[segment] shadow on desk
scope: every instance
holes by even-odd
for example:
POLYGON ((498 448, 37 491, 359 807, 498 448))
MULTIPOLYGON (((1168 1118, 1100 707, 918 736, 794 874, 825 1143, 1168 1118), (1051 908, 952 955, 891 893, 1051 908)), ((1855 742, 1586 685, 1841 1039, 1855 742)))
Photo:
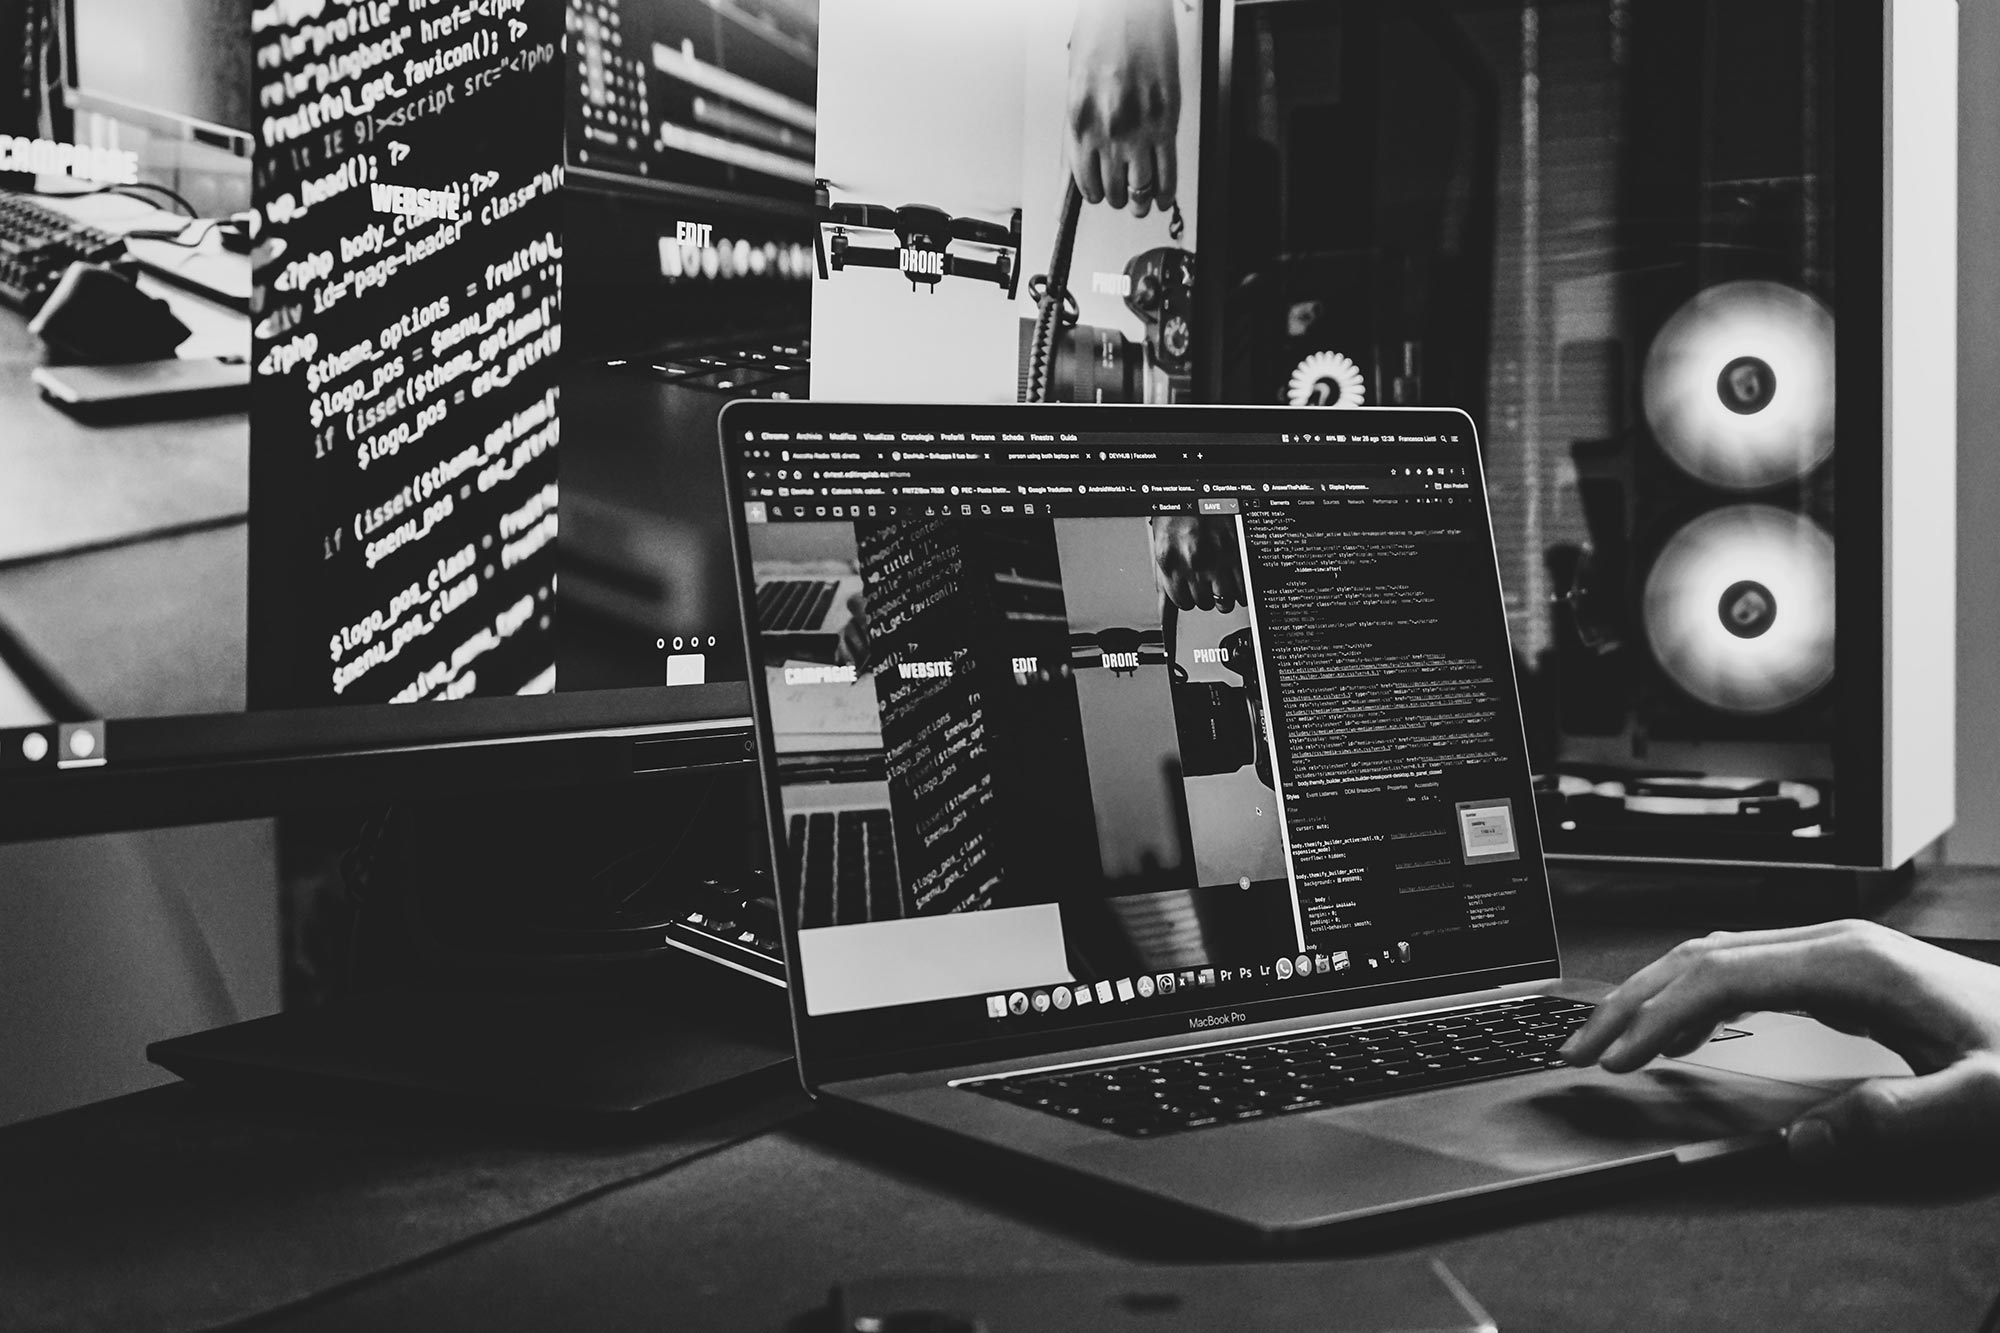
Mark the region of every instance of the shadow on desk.
MULTIPOLYGON (((817 1115, 785 1132, 811 1152, 845 1159, 856 1177, 885 1182, 847 1200, 824 1204, 843 1235, 881 1233, 884 1196, 939 1191, 978 1202, 963 1219, 967 1235, 927 1234, 923 1248, 965 1252, 976 1235, 1057 1232, 1092 1266, 1352 1257, 1414 1252, 1440 1255, 1506 1329, 1907 1328, 1974 1329, 2000 1281, 1990 1261, 2000 1243, 2000 1199, 1990 1174, 1978 1182, 1963 1174, 1830 1180, 1803 1174, 1778 1152, 1638 1179, 1605 1180, 1563 1193, 1519 1194, 1460 1211, 1427 1210, 1368 1227, 1307 1240, 1275 1256, 1247 1240, 1131 1200, 1092 1196, 1073 1182, 933 1147, 918 1152, 901 1136, 817 1115)), ((825 1327, 822 1315, 801 1314, 786 1326, 795 1333, 825 1327)), ((884 1271, 928 1271, 921 1258, 901 1256, 884 1271)), ((997 1250, 982 1271, 1005 1270, 1008 1257, 997 1250)))
POLYGON ((599 1197, 781 1124, 805 1110, 803 1094, 770 1096, 699 1121, 665 1124, 641 1141, 582 1143, 425 1112, 357 1114, 306 1109, 294 1101, 251 1102, 179 1083, 11 1127, 0 1135, 0 1179, 9 1183, 0 1216, 0 1326, 12 1330, 51 1328, 201 1328, 298 1304, 599 1197))
MULTIPOLYGON (((848 1158, 871 1171, 929 1183, 964 1196, 1016 1222, 1071 1232, 1077 1239, 1142 1262, 1245 1260, 1313 1255, 1374 1254, 1470 1235, 1497 1225, 1513 1225, 1570 1214, 1607 1200, 1633 1201, 1678 1190, 1688 1172, 1663 1169, 1639 1173, 1601 1173, 1552 1189, 1524 1189, 1455 1204, 1440 1205, 1313 1234, 1267 1240, 1218 1218, 1122 1192, 1080 1176, 957 1139, 922 1137, 920 1128, 902 1123, 879 1125, 818 1112, 792 1128, 792 1133, 819 1150, 848 1158)), ((1737 1181, 1786 1173, 1784 1161, 1775 1154, 1734 1164, 1737 1181)))

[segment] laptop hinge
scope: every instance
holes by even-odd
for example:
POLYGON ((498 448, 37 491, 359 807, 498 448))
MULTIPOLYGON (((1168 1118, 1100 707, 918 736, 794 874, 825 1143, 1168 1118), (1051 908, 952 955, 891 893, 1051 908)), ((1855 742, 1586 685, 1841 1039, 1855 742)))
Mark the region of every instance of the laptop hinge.
POLYGON ((1257 1041, 1296 1033, 1378 1021, 1384 1018, 1435 1012, 1520 998, 1564 983, 1558 975, 1535 980, 1515 981, 1474 991, 1410 999, 1340 1011, 1327 1011, 1201 1031, 1156 1032, 1143 1037, 1056 1049, 1039 1048, 1005 1053, 981 1053, 970 1059, 963 1053, 929 1052, 930 1058, 828 1070, 823 1076, 808 1078, 809 1086, 818 1087, 888 1076, 930 1074, 990 1066, 1054 1065, 1123 1058, 1154 1051, 1257 1041))

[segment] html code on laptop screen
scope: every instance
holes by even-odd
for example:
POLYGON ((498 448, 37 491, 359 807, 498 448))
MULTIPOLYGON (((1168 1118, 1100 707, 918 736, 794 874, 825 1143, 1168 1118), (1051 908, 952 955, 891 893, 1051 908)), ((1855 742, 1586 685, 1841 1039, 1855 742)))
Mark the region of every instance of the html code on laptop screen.
MULTIPOLYGON (((1306 447, 1277 438, 1033 434, 958 428, 943 408, 936 429, 766 431, 744 449, 742 484, 759 623, 754 653, 775 738, 806 1010, 817 1017, 912 1006, 938 1034, 993 1035, 1478 973, 1555 958, 1505 623, 1473 447, 1459 417, 1424 413, 1410 436, 1323 436, 1306 447)), ((827 409, 845 425, 862 409, 827 409)))

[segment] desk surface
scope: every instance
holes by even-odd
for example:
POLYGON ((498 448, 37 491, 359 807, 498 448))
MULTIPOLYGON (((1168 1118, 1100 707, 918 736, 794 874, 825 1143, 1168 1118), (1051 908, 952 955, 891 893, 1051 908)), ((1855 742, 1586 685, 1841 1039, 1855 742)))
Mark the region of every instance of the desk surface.
MULTIPOLYGON (((0 1132, 0 1150, 11 1162, 10 1199, 66 1200, 46 1225, 13 1218, 14 1233, 86 1238, 100 1218, 120 1251, 145 1257, 129 1267, 65 1255, 44 1241, 34 1262, 148 1286, 118 1295, 121 1312, 158 1311, 157 1327, 187 1327, 224 1317, 233 1284, 267 1290, 270 1266, 294 1265, 302 1293, 321 1247, 396 1257, 398 1232, 410 1238, 396 1263, 260 1320, 257 1327, 289 1330, 557 1328, 786 1329, 817 1308, 834 1282, 883 1272, 1103 1268, 1226 1257, 1136 1229, 1131 1216, 964 1170, 906 1163, 896 1152, 813 1115, 686 1164, 543 1211, 521 1224, 439 1248, 435 1242, 527 1179, 549 1200, 568 1197, 547 1176, 572 1171, 600 1187, 605 1163, 561 1148, 441 1149, 437 1130, 314 1118, 308 1130, 268 1121, 239 1148, 215 1126, 245 1117, 163 1091, 137 1107, 153 1152, 186 1138, 200 1165, 166 1170, 186 1197, 133 1199, 102 1183, 26 1179, 18 1135, 41 1136, 54 1177, 65 1153, 89 1152, 91 1128, 117 1117, 56 1118, 0 1132), (345 1238, 327 1235, 327 1205, 357 1190, 396 1195, 396 1225, 345 1238), (198 1284, 209 1317, 187 1320, 189 1284, 198 1284), (291 1160, 339 1161, 337 1172, 291 1160)), ((1699 1328, 1976 1330, 2000 1282, 2000 1190, 1838 1191, 1803 1179, 1774 1157, 1536 1204, 1504 1204, 1486 1213, 1314 1251, 1329 1256, 1375 1251, 1438 1252, 1507 1329, 1699 1328)), ((1587 927, 1567 935, 1576 972, 1620 977, 1690 932, 1669 927, 1587 927)), ((107 1296, 77 1283, 77 1323, 107 1296)), ((775 1117, 804 1099, 781 1093, 758 1111, 775 1117)))
MULTIPOLYGON (((32 370, 43 363, 43 348, 16 312, 0 310, 0 483, 0 565, 247 513, 249 432, 246 413, 124 426, 86 426, 45 401, 31 379, 32 370)), ((192 297, 170 296, 177 311, 203 310, 211 319, 192 321, 202 326, 203 348, 213 354, 214 326, 234 321, 247 353, 248 320, 192 297)))
MULTIPOLYGON (((828 1128, 811 1124, 766 1135, 586 1205, 261 1326, 281 1330, 484 1330, 523 1328, 782 1330, 816 1306, 835 1282, 887 1271, 996 1273, 1201 1260, 1121 1240, 1115 1221, 1054 1197, 993 1203, 855 1148, 828 1128)), ((1826 1196, 1774 1164, 1692 1177, 1639 1194, 1601 1195, 1550 1213, 1495 1212, 1484 1222, 1402 1236, 1389 1252, 1438 1253, 1506 1330, 1762 1329, 1975 1329, 1999 1279, 2000 1207, 1992 1198, 1879 1202, 1826 1196)), ((1312 1252, 1323 1258, 1370 1252, 1351 1243, 1312 1252)))
MULTIPOLYGON (((815 1117, 510 1235, 495 1239, 269 1325, 286 1330, 542 1327, 781 1329, 818 1304, 836 1281, 883 1271, 984 1271, 1111 1267, 1194 1258, 1133 1240, 1116 1215, 990 1183, 985 1187, 896 1163, 893 1153, 815 1117)), ((1430 1223, 1375 1249, 1439 1253, 1505 1329, 1975 1329, 2000 1284, 2000 1193, 1890 1196, 1829 1193, 1775 1159, 1684 1174, 1639 1191, 1605 1191, 1531 1207, 1511 1205, 1453 1224, 1430 1223)), ((1668 929, 1571 931, 1566 941, 1581 974, 1622 977, 1689 932, 1668 929)), ((1313 1250, 1324 1256, 1369 1252, 1365 1240, 1313 1250)))
MULTIPOLYGON (((44 351, 16 312, 0 310, 0 625, 87 711, 97 716, 151 716, 241 709, 243 640, 242 518, 247 513, 249 434, 247 413, 117 426, 84 425, 44 400, 30 378, 44 351)), ((143 284, 165 296, 195 332, 183 354, 212 355, 249 349, 246 317, 157 283, 143 284)), ((0 726, 38 723, 37 708, 9 679, 0 679, 0 726)))
MULTIPOLYGON (((1232 1258, 1139 1217, 963 1167, 920 1162, 810 1113, 731 1148, 715 1146, 804 1109, 804 1096, 783 1091, 732 1115, 626 1147, 589 1147, 453 1123, 257 1109, 171 1087, 1 1131, 0 1322, 15 1327, 203 1327, 267 1310, 261 1329, 775 1329, 802 1326, 838 1280, 897 1272, 1095 1269, 1232 1258)), ((1307 1254, 1439 1253, 1506 1329, 1977 1329, 2000 1284, 2000 1191, 1987 1187, 1839 1190, 1807 1181, 1774 1156, 1541 1203, 1508 1203, 1457 1221, 1415 1221, 1400 1233, 1349 1238, 1307 1254)), ((1689 931, 1585 927, 1566 936, 1577 973, 1621 978, 1689 931)))

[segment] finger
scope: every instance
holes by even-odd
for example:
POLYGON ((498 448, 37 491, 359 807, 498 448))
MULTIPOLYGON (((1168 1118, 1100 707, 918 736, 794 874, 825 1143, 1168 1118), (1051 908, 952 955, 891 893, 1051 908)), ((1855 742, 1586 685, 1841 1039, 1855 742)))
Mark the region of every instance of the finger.
POLYGON ((1229 563, 1230 554, 1226 548, 1220 553, 1219 560, 1205 573, 1211 597, 1212 609, 1225 614, 1233 610, 1236 604, 1236 581, 1229 563))
POLYGON ((1177 149, 1171 137, 1154 146, 1153 150, 1154 166, 1154 201, 1161 210, 1169 209, 1175 202, 1177 190, 1177 149))
POLYGON ((1722 1028, 1722 1024, 1697 1024, 1678 1033, 1663 1047, 1662 1054, 1672 1059, 1692 1054, 1717 1036, 1722 1028))
POLYGON ((1167 577, 1163 583, 1162 590, 1175 607, 1182 611, 1190 611, 1196 608, 1196 598, 1194 590, 1187 576, 1176 574, 1167 577))
POLYGON ((1248 605, 1248 598, 1241 566, 1239 560, 1233 559, 1224 568, 1220 576, 1220 586, 1227 597, 1237 604, 1248 605))
POLYGON ((1986 1144, 2000 1112, 2000 1058, 1985 1054, 1967 1059, 1926 1077, 1880 1079, 1859 1085, 1808 1113, 1792 1126, 1786 1138, 1792 1157, 1803 1164, 1821 1166, 1872 1158, 1887 1161, 1929 1158, 1961 1161, 1968 1150, 1986 1144))
POLYGON ((1154 154, 1143 147, 1132 156, 1127 165, 1128 195, 1132 203, 1135 216, 1143 218, 1151 211, 1156 193, 1154 154))
POLYGON ((1811 942, 1801 943, 1753 944, 1715 949, 1700 956, 1664 987, 1633 1010, 1624 1028, 1598 1058, 1598 1063, 1614 1073, 1639 1068, 1658 1055, 1677 1033, 1701 1024, 1717 1025, 1728 1016, 1752 1010, 1805 1008, 1818 991, 1843 982, 1827 980, 1828 961, 1811 942))
POLYGON ((1711 953, 1759 944, 1810 944, 1840 934, 1838 923, 1825 923, 1813 926, 1751 933, 1716 932, 1707 936, 1686 941, 1639 971, 1602 1000, 1587 1023, 1572 1036, 1562 1049, 1563 1057, 1578 1065, 1593 1063, 1631 1022, 1638 1009, 1689 968, 1711 953))
POLYGON ((1115 149, 1106 149, 1100 155, 1102 160, 1100 169, 1104 183, 1104 198, 1114 210, 1124 210, 1128 201, 1128 169, 1122 152, 1115 149))
POLYGON ((1073 175, 1084 199, 1093 205, 1101 202, 1104 197, 1104 187, 1100 161, 1097 152, 1087 145, 1078 145, 1072 152, 1073 175))
POLYGON ((1717 936, 1712 935, 1703 939, 1685 941, 1635 973, 1601 1000, 1583 1026, 1573 1033, 1558 1052, 1563 1058, 1578 1066, 1595 1063, 1608 1046, 1625 1031, 1639 1007, 1690 965, 1702 950, 1717 946, 1717 936))
POLYGON ((1686 969, 1688 965, 1709 953, 1734 948, 1765 945, 1811 943, 1840 934, 1840 923, 1822 923, 1817 925, 1750 932, 1716 931, 1702 937, 1688 940, 1636 973, 1617 989, 1619 993, 1638 992, 1642 998, 1648 997, 1686 969))
POLYGON ((1204 611, 1213 611, 1216 607, 1216 600, 1213 578, 1206 574, 1197 577, 1195 589, 1197 607, 1204 611))

